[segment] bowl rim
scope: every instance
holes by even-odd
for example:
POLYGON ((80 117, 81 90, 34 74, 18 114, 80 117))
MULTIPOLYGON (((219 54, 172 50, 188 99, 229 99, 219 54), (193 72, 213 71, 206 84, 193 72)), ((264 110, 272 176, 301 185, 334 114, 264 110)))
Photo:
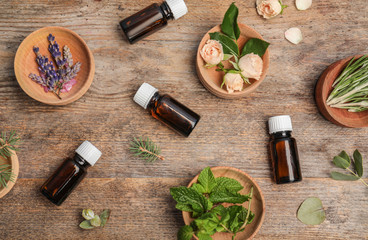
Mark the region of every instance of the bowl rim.
MULTIPOLYGON (((320 113, 328 120, 333 123, 340 126, 344 127, 353 128, 357 128, 368 127, 368 121, 365 124, 358 122, 351 123, 351 121, 346 121, 350 118, 343 117, 339 117, 333 112, 331 107, 326 104, 326 101, 331 90, 331 87, 335 79, 331 83, 331 85, 326 83, 330 80, 329 76, 333 71, 337 71, 339 75, 347 65, 349 61, 353 58, 358 58, 364 56, 363 54, 356 54, 358 55, 353 55, 339 60, 329 65, 323 72, 320 76, 316 84, 315 95, 315 100, 320 113), (327 89, 330 89, 326 94, 325 90, 327 89), (340 65, 337 67, 339 63, 344 63, 340 65)), ((342 112, 348 110, 342 109, 338 109, 336 110, 342 112)), ((352 114, 359 114, 357 113, 349 113, 352 114)), ((364 118, 368 118, 368 116, 364 118)))
MULTIPOLYGON (((262 204, 262 209, 263 209, 261 217, 258 225, 254 231, 248 239, 250 239, 254 238, 259 231, 264 221, 266 208, 264 196, 261 189, 256 181, 250 175, 239 169, 234 167, 220 166, 216 166, 214 167, 210 167, 211 171, 218 170, 218 169, 223 170, 223 169, 237 172, 249 179, 258 191, 260 195, 260 197, 262 204)), ((188 183, 187 187, 191 187, 192 185, 193 184, 197 182, 200 172, 188 183)), ((184 223, 187 224, 186 221, 184 214, 188 213, 189 212, 182 211, 182 215, 184 223)))
MULTIPOLYGON (((218 97, 226 99, 232 99, 244 97, 250 93, 256 90, 256 89, 263 81, 266 77, 268 72, 270 61, 270 55, 268 47, 266 51, 262 58, 263 62, 263 66, 264 68, 260 79, 254 82, 246 87, 241 91, 237 91, 232 93, 228 93, 227 91, 216 84, 212 81, 208 80, 204 78, 202 72, 207 69, 203 69, 197 59, 202 59, 200 52, 201 48, 209 38, 209 33, 217 31, 221 31, 221 24, 218 24, 205 33, 197 47, 196 60, 196 71, 199 79, 206 89, 210 92, 218 97)), ((254 33, 260 39, 265 41, 261 34, 251 27, 245 24, 237 22, 240 29, 246 29, 254 33)))
POLYGON ((5 188, 0 189, 0 199, 10 192, 11 190, 14 186, 18 178, 19 172, 19 162, 18 157, 14 151, 12 151, 12 156, 11 154, 10 158, 13 174, 14 172, 15 176, 14 182, 10 181, 7 182, 7 187, 5 188))
POLYGON ((17 82, 25 93, 30 97, 37 101, 41 102, 45 104, 58 106, 65 105, 69 104, 77 100, 83 96, 87 92, 91 85, 93 81, 95 72, 95 64, 93 55, 91 51, 86 43, 78 34, 71 30, 63 27, 57 26, 47 26, 34 31, 27 36, 21 43, 18 48, 16 52, 13 64, 14 64, 14 70, 17 82), (21 56, 20 50, 24 48, 27 41, 30 41, 33 37, 39 33, 47 30, 52 32, 52 29, 57 29, 57 30, 66 32, 72 35, 81 42, 85 49, 86 49, 88 61, 90 68, 88 73, 87 78, 82 86, 79 91, 78 91, 73 95, 68 98, 59 100, 58 102, 50 102, 45 100, 41 98, 36 97, 33 92, 27 89, 27 83, 22 78, 20 74, 20 70, 18 70, 17 64, 20 60, 21 56))

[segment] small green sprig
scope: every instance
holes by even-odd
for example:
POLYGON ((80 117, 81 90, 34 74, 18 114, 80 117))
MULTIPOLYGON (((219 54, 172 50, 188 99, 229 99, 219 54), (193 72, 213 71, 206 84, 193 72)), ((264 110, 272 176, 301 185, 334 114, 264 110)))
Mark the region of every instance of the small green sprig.
POLYGON ((362 179, 363 173, 363 169, 362 156, 360 152, 356 149, 353 154, 353 156, 354 162, 345 151, 342 151, 339 155, 334 157, 333 160, 334 165, 338 167, 346 170, 349 174, 345 174, 338 172, 334 172, 336 171, 331 172, 331 177, 336 180, 354 181, 359 180, 365 185, 368 187, 368 184, 362 179), (355 170, 351 170, 350 168, 351 164, 355 170))
MULTIPOLYGON (((19 151, 18 146, 20 139, 17 135, 15 131, 11 131, 10 134, 5 133, 7 132, 2 132, 0 138, 0 156, 4 158, 9 158, 13 153, 13 151, 19 151)), ((14 182, 16 177, 14 173, 12 171, 11 165, 7 164, 0 164, 0 187, 2 188, 6 188, 9 181, 14 182)))
POLYGON ((104 227, 106 224, 110 216, 111 210, 108 209, 104 210, 103 211, 100 215, 95 215, 92 209, 85 209, 82 211, 82 215, 85 219, 79 226, 83 229, 92 229, 96 227, 104 227))
POLYGON ((161 156, 161 150, 159 146, 157 145, 147 137, 148 138, 144 139, 142 137, 138 138, 134 138, 134 140, 129 144, 131 145, 130 150, 133 154, 140 157, 148 162, 154 162, 159 159, 164 161, 164 157, 161 156))

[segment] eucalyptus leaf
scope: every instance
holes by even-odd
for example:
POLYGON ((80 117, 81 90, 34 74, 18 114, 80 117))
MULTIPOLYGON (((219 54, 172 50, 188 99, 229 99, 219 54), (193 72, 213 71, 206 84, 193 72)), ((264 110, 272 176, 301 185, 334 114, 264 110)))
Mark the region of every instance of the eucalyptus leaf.
POLYGON ((236 4, 232 3, 225 14, 222 22, 221 27, 222 32, 232 39, 236 40, 239 38, 240 34, 240 30, 237 22, 238 14, 238 8, 234 5, 236 4))
POLYGON ((305 199, 301 205, 300 206, 297 213, 297 218, 303 223, 309 225, 318 225, 325 221, 325 216, 325 211, 324 211, 322 203, 320 199, 316 197, 312 197, 305 199))
POLYGON ((92 226, 89 220, 84 220, 79 226, 83 229, 92 229, 95 227, 93 226, 92 226))
POLYGON ((353 181, 355 181, 359 179, 357 176, 349 174, 345 174, 338 172, 334 172, 336 171, 332 172, 331 173, 331 177, 336 180, 353 181))
POLYGON ((349 162, 345 159, 339 156, 335 156, 333 160, 333 162, 335 165, 336 166, 343 169, 347 169, 350 165, 350 162, 349 162))
POLYGON ((358 176, 361 177, 363 176, 363 169, 362 156, 360 152, 356 149, 353 154, 354 162, 355 169, 358 176))
POLYGON ((101 225, 101 220, 99 216, 97 215, 95 215, 93 219, 90 220, 90 224, 95 227, 100 227, 101 225))
POLYGON ((110 216, 111 212, 111 210, 107 209, 105 209, 100 215, 101 222, 100 226, 103 227, 105 226, 110 216))
POLYGON ((267 42, 263 40, 257 38, 253 38, 248 40, 243 48, 241 55, 241 57, 247 54, 249 54, 251 53, 259 55, 261 57, 264 55, 270 43, 267 42))
POLYGON ((210 37, 210 39, 219 41, 223 47, 224 54, 228 54, 236 56, 239 56, 239 50, 237 44, 229 37, 225 35, 218 32, 213 32, 215 33, 209 33, 210 37))
POLYGON ((343 151, 338 155, 343 158, 349 162, 349 164, 351 164, 351 160, 349 156, 346 152, 347 151, 343 151))

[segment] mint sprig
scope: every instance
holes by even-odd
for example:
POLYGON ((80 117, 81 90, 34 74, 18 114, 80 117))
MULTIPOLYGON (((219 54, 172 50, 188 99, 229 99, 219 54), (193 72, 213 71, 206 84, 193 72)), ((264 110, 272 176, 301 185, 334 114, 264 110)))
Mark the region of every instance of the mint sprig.
POLYGON ((244 188, 237 180, 225 177, 215 178, 211 169, 208 167, 203 169, 198 178, 198 182, 193 184, 190 188, 182 187, 171 188, 170 193, 177 202, 176 208, 182 211, 191 212, 192 216, 195 220, 190 225, 183 226, 179 231, 177 237, 180 240, 190 240, 195 235, 201 240, 212 240, 211 236, 217 232, 224 232, 233 234, 233 240, 237 233, 243 231, 248 223, 249 224, 254 220, 254 214, 249 211, 253 194, 253 187, 248 195, 243 195, 238 192, 244 188), (248 200, 248 210, 240 205, 233 205, 226 208, 220 204, 225 203, 242 204, 248 200))

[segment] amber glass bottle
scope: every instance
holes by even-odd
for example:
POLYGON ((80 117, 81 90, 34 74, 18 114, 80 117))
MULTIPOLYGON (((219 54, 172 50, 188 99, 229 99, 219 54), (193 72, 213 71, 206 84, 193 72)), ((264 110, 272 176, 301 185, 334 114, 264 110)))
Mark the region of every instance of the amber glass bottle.
POLYGON ((292 125, 290 116, 286 115, 271 117, 269 120, 269 131, 271 135, 271 140, 269 146, 270 152, 274 175, 274 179, 278 184, 287 183, 297 182, 302 180, 302 175, 301 173, 299 159, 296 141, 295 139, 291 137, 292 125))
POLYGON ((132 44, 157 31, 166 26, 169 20, 173 19, 177 19, 181 17, 187 13, 187 8, 183 0, 166 0, 160 5, 156 3, 153 4, 125 19, 120 22, 120 25, 129 42, 132 44))
POLYGON ((136 93, 134 97, 134 101, 141 106, 149 111, 151 115, 184 136, 188 137, 197 124, 200 119, 200 116, 167 94, 163 95, 159 94, 158 90, 149 84, 143 83, 136 93))
POLYGON ((47 197, 50 201, 59 206, 69 196, 72 191, 83 179, 87 173, 87 168, 94 165, 101 156, 101 152, 93 145, 90 142, 86 141, 81 144, 76 151, 74 158, 69 158, 65 160, 62 164, 54 173, 43 185, 41 188, 41 193, 47 197))

